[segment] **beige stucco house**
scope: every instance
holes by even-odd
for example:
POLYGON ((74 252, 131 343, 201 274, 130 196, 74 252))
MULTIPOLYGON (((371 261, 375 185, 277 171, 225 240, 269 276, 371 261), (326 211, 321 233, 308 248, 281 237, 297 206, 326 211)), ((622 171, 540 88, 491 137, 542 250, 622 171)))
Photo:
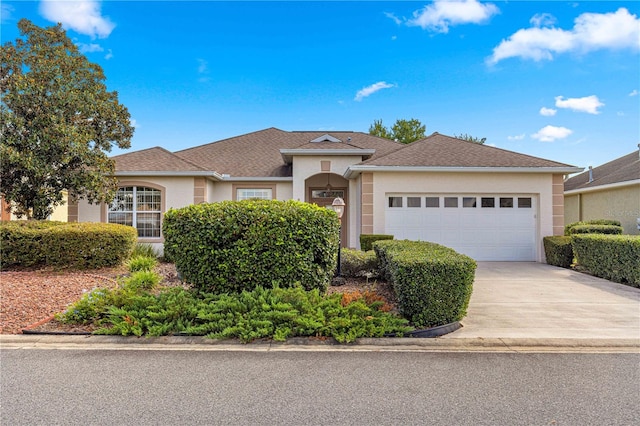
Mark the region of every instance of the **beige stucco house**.
POLYGON ((638 235, 640 233, 638 229, 640 222, 640 149, 631 153, 567 179, 564 185, 565 203, 565 224, 586 220, 599 219, 611 219, 620 221, 626 234, 638 235))
POLYGON ((92 205, 82 202, 69 205, 69 220, 123 223, 137 227, 140 240, 162 247, 161 216, 167 209, 195 203, 256 198, 284 200, 292 199, 329 206, 335 197, 342 197, 347 203, 342 229, 342 246, 358 247, 360 233, 392 234, 398 239, 433 241, 449 246, 478 260, 543 261, 542 240, 544 236, 562 234, 564 225, 563 184, 565 175, 583 170, 569 165, 465 141, 435 133, 425 139, 406 145, 358 132, 291 132, 271 128, 175 152, 156 147, 114 157, 120 188, 112 205, 92 205))

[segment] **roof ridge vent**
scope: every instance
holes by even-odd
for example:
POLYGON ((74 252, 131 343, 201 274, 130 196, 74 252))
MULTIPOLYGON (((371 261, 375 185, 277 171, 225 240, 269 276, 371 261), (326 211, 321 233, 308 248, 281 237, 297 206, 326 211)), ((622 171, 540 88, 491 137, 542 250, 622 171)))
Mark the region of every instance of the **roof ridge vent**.
POLYGON ((342 142, 341 140, 334 137, 328 134, 325 134, 321 136, 310 141, 311 143, 326 142, 342 142))

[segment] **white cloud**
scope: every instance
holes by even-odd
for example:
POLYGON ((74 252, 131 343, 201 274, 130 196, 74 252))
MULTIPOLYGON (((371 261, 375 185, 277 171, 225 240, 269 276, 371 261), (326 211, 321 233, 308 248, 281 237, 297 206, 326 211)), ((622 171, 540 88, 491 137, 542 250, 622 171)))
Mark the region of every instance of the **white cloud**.
POLYGON ((625 116, 625 113, 622 111, 618 111, 617 114, 617 116, 625 116))
POLYGON ((509 136, 506 138, 511 141, 518 140, 523 140, 525 136, 525 134, 519 134, 521 135, 509 136))
POLYGON ((101 5, 99 1, 93 0, 58 1, 54 0, 43 0, 40 4, 40 12, 42 16, 51 21, 56 22, 60 22, 65 28, 69 28, 79 33, 94 37, 107 38, 115 27, 114 23, 110 21, 108 17, 101 16, 101 5))
POLYGON ((539 112, 541 116, 553 116, 556 114, 557 110, 550 108, 542 107, 539 112))
POLYGON ((530 20, 530 23, 535 27, 546 27, 555 25, 557 21, 553 15, 547 13, 535 14, 530 20))
POLYGON ((383 89, 395 87, 395 85, 384 82, 386 81, 382 81, 373 84, 362 89, 358 91, 354 99, 356 101, 360 101, 365 98, 383 89))
POLYGON ((573 131, 567 128, 563 127, 559 127, 548 125, 531 135, 531 137, 542 142, 552 142, 557 139, 562 139, 567 137, 573 133, 573 131))
POLYGON ((107 60, 108 60, 112 59, 114 55, 113 54, 112 50, 110 48, 104 58, 107 60))
POLYGON ((15 10, 13 6, 3 3, 1 4, 0 5, 0 21, 3 23, 11 19, 12 15, 15 10))
POLYGON ((447 33, 450 26, 461 24, 473 23, 478 24, 486 21, 494 15, 500 12, 498 7, 491 3, 482 3, 477 0, 458 0, 454 1, 442 0, 436 0, 431 4, 426 6, 422 9, 413 12, 413 18, 406 21, 408 26, 419 26, 423 29, 441 33, 447 33))
POLYGON ((634 90, 630 92, 628 96, 633 97, 633 96, 637 96, 639 93, 637 89, 634 89, 634 90))
POLYGON ((81 53, 101 52, 105 50, 99 45, 94 43, 87 44, 78 42, 76 45, 81 53))
POLYGON ((599 114, 598 108, 606 105, 600 101, 596 95, 592 95, 587 97, 577 98, 571 98, 563 99, 563 96, 559 96, 555 97, 555 106, 559 108, 567 108, 579 112, 585 112, 591 114, 599 114))
POLYGON ((384 15, 392 20, 398 25, 402 24, 402 20, 396 16, 395 15, 395 14, 389 12, 385 12, 384 15))
POLYGON ((552 25, 551 21, 544 19, 539 15, 534 16, 531 21, 534 26, 526 29, 520 29, 493 49, 493 53, 487 60, 488 65, 495 64, 504 59, 515 57, 537 61, 546 60, 552 60, 555 54, 571 52, 585 53, 591 51, 601 49, 640 49, 640 19, 623 7, 614 12, 601 14, 595 13, 583 13, 574 20, 574 27, 568 30, 552 27, 542 27, 534 25, 552 25))
POLYGON ((198 68, 197 70, 199 74, 204 74, 208 73, 208 63, 206 60, 202 59, 197 59, 198 64, 198 68))
POLYGON ((142 127, 137 121, 136 119, 131 118, 130 121, 130 125, 135 128, 138 129, 142 127))

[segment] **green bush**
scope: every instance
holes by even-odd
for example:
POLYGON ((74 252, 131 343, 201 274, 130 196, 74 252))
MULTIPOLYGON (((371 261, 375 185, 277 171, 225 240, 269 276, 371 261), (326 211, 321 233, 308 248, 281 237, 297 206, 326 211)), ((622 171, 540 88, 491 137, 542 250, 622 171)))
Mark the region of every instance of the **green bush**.
POLYGON ((165 254, 174 261, 184 280, 199 289, 213 293, 236 292, 261 286, 269 288, 274 286, 289 287, 298 282, 306 289, 318 288, 325 291, 335 271, 339 237, 339 221, 334 211, 316 205, 294 201, 279 201, 247 200, 193 205, 179 209, 173 209, 166 212, 163 227, 165 239, 165 254))
POLYGON ((161 276, 154 272, 149 270, 138 270, 140 271, 133 272, 131 276, 126 278, 124 281, 123 287, 131 289, 135 291, 142 290, 151 290, 159 284, 161 280, 161 276))
POLYGON ((378 262, 374 251, 372 250, 366 252, 358 250, 343 248, 341 251, 341 274, 345 277, 370 277, 377 276, 378 262))
POLYGON ((400 311, 415 327, 433 327, 461 320, 465 316, 471 293, 475 274, 476 264, 474 260, 451 249, 434 243, 402 240, 400 241, 377 241, 374 245, 374 249, 385 272, 392 282, 400 311))
POLYGON ((596 220, 582 221, 576 222, 566 225, 564 229, 564 236, 568 236, 572 235, 571 230, 574 226, 591 225, 605 225, 616 226, 621 227, 621 223, 617 220, 601 219, 594 219, 596 220))
POLYGON ((152 257, 142 256, 132 256, 126 263, 129 272, 146 271, 152 271, 158 262, 156 258, 152 257))
POLYGON ((573 262, 574 257, 571 242, 571 237, 565 236, 548 236, 543 238, 543 242, 547 264, 565 268, 569 268, 573 262))
POLYGON ((636 287, 640 287, 640 236, 618 235, 577 234, 572 237, 572 245, 578 264, 584 267, 596 276, 613 281, 630 285, 636 287))
POLYGON ((131 255, 132 258, 137 257, 144 257, 157 259, 159 257, 158 254, 152 245, 143 243, 137 243, 135 246, 131 255))
POLYGON ((63 268, 97 268, 116 265, 120 264, 129 257, 137 238, 137 233, 135 229, 129 226, 99 223, 77 223, 22 221, 20 222, 8 222, 0 224, 0 232, 2 251, 1 266, 36 266, 45 265, 63 268))
POLYGON ((578 234, 601 234, 620 235, 623 233, 623 229, 621 226, 611 225, 606 225, 588 224, 586 225, 576 225, 570 228, 569 232, 571 235, 578 234))
POLYGON ((381 240, 393 240, 394 236, 393 235, 375 234, 360 234, 360 246, 362 251, 368 251, 373 250, 373 242, 381 240))

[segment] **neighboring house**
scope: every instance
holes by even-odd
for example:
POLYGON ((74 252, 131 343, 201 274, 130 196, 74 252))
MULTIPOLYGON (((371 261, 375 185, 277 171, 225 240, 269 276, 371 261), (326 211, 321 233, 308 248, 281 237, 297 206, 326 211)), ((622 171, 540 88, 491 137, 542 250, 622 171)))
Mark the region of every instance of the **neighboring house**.
POLYGON ((358 248, 360 234, 392 234, 398 239, 433 241, 453 248, 478 260, 543 261, 542 240, 544 236, 562 234, 564 221, 563 198, 563 176, 583 170, 572 166, 436 134, 407 145, 358 132, 290 132, 271 128, 172 153, 159 147, 114 156, 120 188, 112 205, 71 204, 69 220, 122 223, 137 227, 140 241, 162 246, 161 226, 162 215, 167 209, 196 203, 257 198, 284 200, 292 199, 329 206, 335 197, 342 197, 348 205, 342 220, 342 245, 358 248))
MULTIPOLYGON (((68 209, 67 204, 68 198, 67 191, 62 191, 62 193, 64 204, 56 206, 53 212, 47 219, 53 221, 61 221, 66 222, 68 219, 68 209)), ((4 198, 0 196, 0 220, 4 221, 15 220, 24 220, 25 216, 19 219, 12 213, 7 210, 8 204, 4 199, 4 198)))
POLYGON ((625 234, 639 234, 638 226, 640 225, 640 150, 639 150, 567 179, 564 184, 565 212, 565 224, 586 220, 597 219, 611 219, 620 221, 624 229, 625 234))

